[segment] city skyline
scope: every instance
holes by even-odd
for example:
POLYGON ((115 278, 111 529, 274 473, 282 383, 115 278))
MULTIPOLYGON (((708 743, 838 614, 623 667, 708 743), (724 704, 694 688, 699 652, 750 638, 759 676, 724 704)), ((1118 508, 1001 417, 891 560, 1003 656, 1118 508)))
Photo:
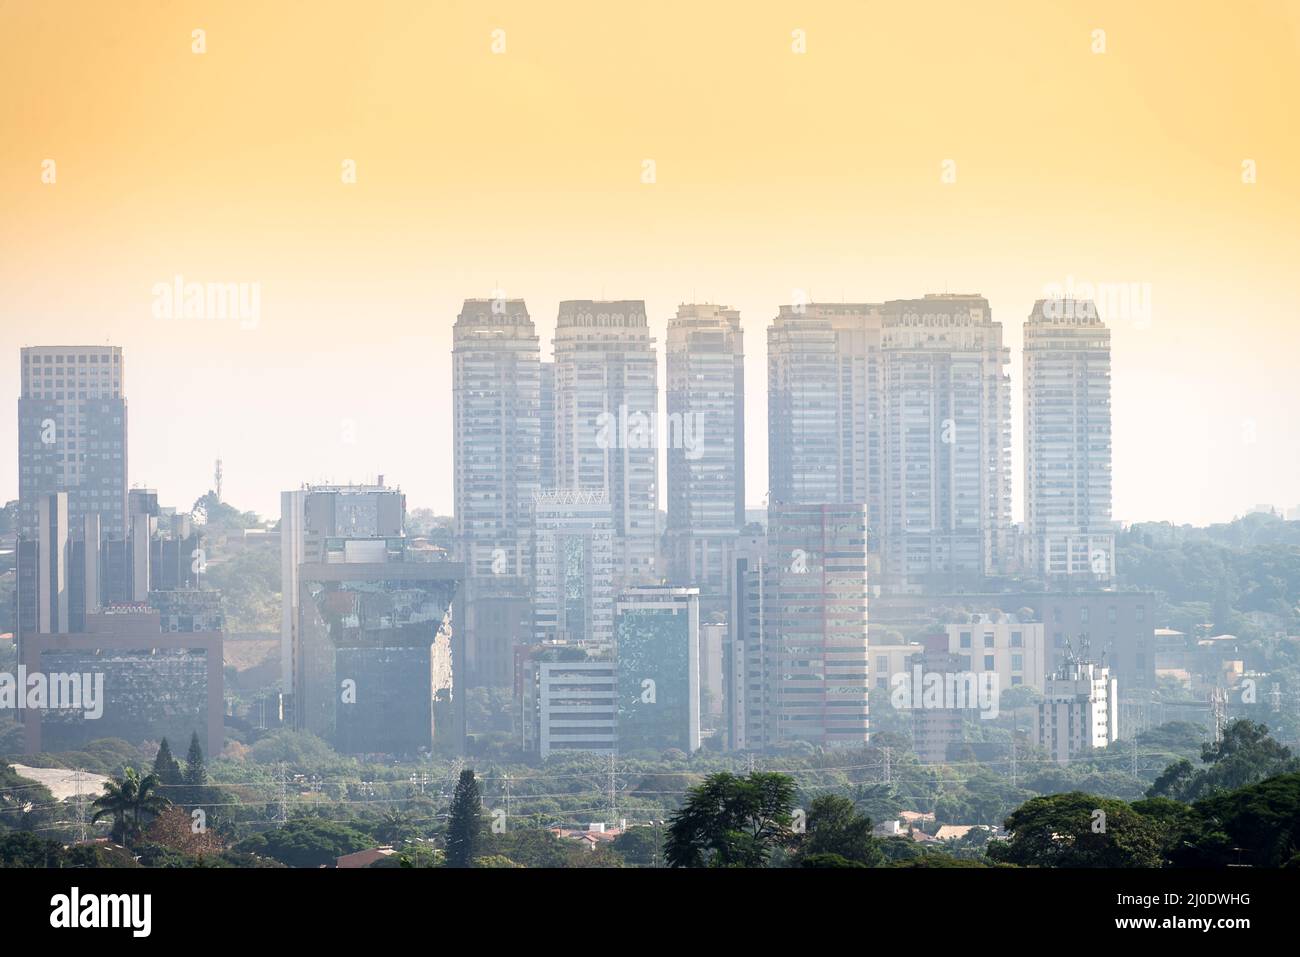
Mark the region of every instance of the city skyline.
MULTIPOLYGON (((361 421, 348 415, 327 424, 339 430, 334 442, 341 451, 331 458, 340 470, 308 475, 291 463, 298 456, 284 456, 282 465, 261 463, 264 470, 253 475, 230 472, 246 459, 238 455, 245 445, 236 440, 215 450, 208 458, 194 462, 140 461, 141 453, 132 451, 142 445, 155 448, 158 440, 141 422, 164 425, 164 434, 171 435, 179 424, 158 410, 148 410, 138 395, 150 395, 149 371, 132 362, 132 429, 128 435, 129 488, 178 488, 172 496, 178 506, 186 506, 211 490, 214 461, 221 457, 226 468, 225 499, 270 521, 278 514, 280 487, 267 489, 256 476, 286 474, 283 488, 312 484, 366 484, 387 473, 412 497, 411 508, 426 508, 446 516, 454 515, 454 493, 450 461, 443 456, 436 467, 407 474, 386 464, 410 456, 399 440, 380 448, 377 439, 362 444, 358 436, 364 430, 361 421), (435 490, 430 498, 411 490, 435 490), (155 480, 174 475, 176 481, 155 480)), ((1126 323, 1110 326, 1099 303, 1096 313, 1112 335, 1112 409, 1114 417, 1114 518, 1115 522, 1171 521, 1175 524, 1203 525, 1229 521, 1263 504, 1285 510, 1300 505, 1300 495, 1285 491, 1291 484, 1285 476, 1275 477, 1277 490, 1224 502, 1222 513, 1207 505, 1190 517, 1171 518, 1166 514, 1121 514, 1119 502, 1136 498, 1120 450, 1119 436, 1131 422, 1117 396, 1123 390, 1114 383, 1115 370, 1125 365, 1119 342, 1123 342, 1126 323)), ((766 383, 767 341, 752 327, 760 321, 741 314, 741 331, 749 333, 750 343, 744 358, 746 378, 751 382, 746 391, 746 508, 763 509, 768 488, 768 425, 766 383), (756 408, 762 411, 760 423, 753 422, 756 408)), ((1026 438, 1024 414, 1025 391, 1023 346, 1017 345, 1010 350, 1011 432, 1012 467, 1010 473, 1013 522, 1023 523, 1026 489, 1024 454, 1026 438)), ((102 345, 68 341, 56 343, 56 337, 22 344, 21 349, 54 350, 116 349, 130 362, 128 350, 115 339, 102 345)), ((1262 442, 1259 420, 1247 416, 1237 424, 1236 438, 1247 457, 1262 442)), ((1022 340, 1022 327, 1033 315, 1033 307, 1022 317, 1011 319, 990 308, 994 321, 1002 324, 1004 341, 1022 340)), ((541 346, 542 365, 554 363, 547 321, 530 310, 541 346)), ((429 405, 445 413, 446 424, 435 420, 436 433, 450 445, 454 431, 449 403, 439 403, 434 396, 429 405)), ((661 512, 667 512, 666 480, 667 462, 661 433, 658 472, 658 505, 661 512)), ((657 355, 658 406, 661 417, 666 415, 667 398, 665 356, 657 355)), ((653 309, 647 309, 651 338, 657 351, 662 352, 670 316, 659 323, 663 328, 656 335, 653 309)), ((888 301, 887 297, 875 300, 813 300, 808 306, 834 307, 888 301)), ((0 492, 6 500, 18 498, 16 461, 3 480, 13 486, 12 492, 0 492)), ((319 457, 319 422, 310 442, 301 447, 307 458, 319 457)), ((398 388, 386 397, 391 403, 410 403, 410 394, 398 388)), ((677 307, 705 306, 726 308, 721 302, 681 302, 677 307)), ((187 369, 191 384, 201 370, 187 369)), ((259 370, 247 367, 244 371, 253 380, 259 370)), ((763 333, 771 327, 772 318, 763 322, 763 333)), ((11 378, 16 386, 22 377, 15 373, 11 378)), ((491 299, 479 297, 478 302, 490 303, 491 299)), ((0 384, 9 377, 0 372, 0 384)), ((1219 417, 1221 427, 1231 426, 1219 417)), ((447 352, 450 360, 452 349, 450 341, 447 352)))
MULTIPOLYGON (((211 903, 235 902, 222 926, 375 938, 374 913, 401 920, 404 896, 527 869, 549 888, 588 879, 617 894, 636 869, 707 869, 719 887, 743 869, 778 869, 847 891, 890 870, 928 902, 960 898, 977 916, 943 922, 941 936, 1029 933, 1052 942, 1065 921, 1095 941, 1109 929, 1266 930, 1300 860, 1300 332, 1293 299, 1300 255, 1300 0, 1202 8, 1173 0, 971 3, 604 2, 0 0, 0 387, 14 402, 0 429, 0 873, 19 873, 12 926, 92 929, 192 939, 211 903), (391 869, 373 909, 364 891, 301 897, 290 870, 391 869)), ((538 933, 559 927, 554 901, 510 916, 538 933)), ((451 921, 494 928, 494 894, 451 921)))
MULTIPOLYGON (((1300 471, 1300 427, 1287 412, 1294 389, 1289 360, 1300 348, 1289 273, 1300 258, 1300 144, 1294 124, 1278 123, 1300 78, 1294 53, 1300 17, 1289 4, 1263 3, 1248 19, 1212 10, 1194 22, 1167 3, 1079 12, 1023 3, 1003 22, 951 4, 935 19, 901 8, 699 10, 672 4, 653 15, 550 17, 521 3, 486 12, 389 3, 360 29, 338 4, 305 23, 281 9, 163 10, 121 35, 111 11, 10 4, 0 50, 0 118, 13 146, 0 159, 0 300, 6 304, 0 356, 43 343, 119 345, 132 362, 131 483, 171 489, 178 503, 207 491, 214 458, 226 460, 228 499, 271 517, 278 492, 302 481, 400 477, 413 505, 451 514, 453 479, 440 454, 453 433, 439 384, 451 376, 451 325, 465 297, 526 298, 547 359, 559 302, 573 297, 642 299, 659 345, 679 302, 714 301, 739 310, 747 333, 747 504, 760 504, 767 482, 764 328, 798 289, 810 300, 872 302, 945 291, 982 294, 1006 331, 1014 395, 1020 395, 1020 325, 1050 288, 1082 282, 1149 289, 1150 315, 1103 316, 1113 331, 1115 515, 1118 520, 1224 521, 1262 501, 1287 506, 1300 471), (184 282, 258 284, 256 321, 156 319, 154 306, 179 275, 184 282), (430 395, 422 442, 408 442, 409 421, 390 410, 430 395), (319 52, 348 48, 370 72, 342 78, 319 52), (477 93, 470 101, 442 95, 467 77, 477 93), (39 84, 41 110, 13 94, 39 84), (903 78, 908 96, 874 96, 903 78), (193 53, 193 30, 203 29, 205 52, 193 53), (696 65, 687 77, 670 68, 684 58, 696 65), (1159 480, 1174 465, 1183 481, 1159 480), (159 132, 184 121, 186 135, 159 132)), ((1017 454, 1011 466, 1013 515, 1022 515, 1023 466, 1017 454)), ((19 394, 17 362, 0 363, 0 388, 19 394)), ((1013 448, 1022 446, 1021 402, 1012 402, 1013 448)), ((0 419, 0 443, 14 447, 16 422, 0 419)), ((12 452, 0 494, 16 498, 12 452)))

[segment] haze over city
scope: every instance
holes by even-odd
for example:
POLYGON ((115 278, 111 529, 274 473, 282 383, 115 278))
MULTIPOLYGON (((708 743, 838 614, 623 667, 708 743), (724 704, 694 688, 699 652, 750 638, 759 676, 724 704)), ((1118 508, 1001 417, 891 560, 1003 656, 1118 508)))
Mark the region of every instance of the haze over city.
POLYGON ((241 941, 373 948, 383 934, 433 931, 573 950, 593 935, 671 948, 715 934, 731 947, 801 955, 816 919, 926 951, 937 943, 1104 947, 1108 932, 1185 930, 1242 950, 1249 930, 1292 931, 1300 826, 1300 331, 1300 0, 1213 5, 1157 0, 882 3, 869 0, 599 0, 0 0, 0 391, 13 403, 0 419, 0 884, 3 930, 164 939, 175 953, 241 941), (799 886, 773 896, 765 870, 799 886))
MULTIPOLYGON (((1149 317, 1106 318, 1113 331, 1114 517, 1123 521, 1223 522, 1261 503, 1293 508, 1300 461, 1292 358, 1300 348, 1291 277, 1299 257, 1296 125, 1276 122, 1297 84, 1297 12, 1289 3, 1205 12, 1194 25, 1176 4, 1099 4, 1083 12, 1025 3, 996 20, 957 4, 943 14, 851 4, 810 11, 746 4, 745 13, 674 3, 613 15, 593 4, 559 20, 534 5, 385 4, 359 24, 347 4, 318 3, 310 16, 291 6, 204 8, 205 55, 190 52, 193 9, 153 9, 127 32, 114 26, 123 8, 8 4, 0 52, 0 117, 9 147, 0 158, 1 351, 13 358, 22 344, 113 342, 130 356, 130 478, 188 504, 210 488, 213 460, 223 457, 229 500, 274 516, 277 491, 310 480, 395 477, 416 506, 451 512, 449 375, 452 323, 465 297, 524 297, 548 355, 559 300, 581 298, 643 298, 657 340, 679 302, 714 301, 741 310, 749 383, 765 381, 764 329, 793 300, 873 302, 947 291, 985 295, 1010 347, 1015 449, 1021 442, 1020 326, 1049 286, 1135 284, 1148 290, 1149 317), (259 322, 155 318, 154 287, 185 281, 260 283, 259 322), (1091 31, 1105 25, 1106 53, 1093 53, 1091 31), (804 31, 806 54, 791 56, 793 30, 804 31), (494 31, 505 25, 506 56, 493 53, 494 31), (57 183, 42 182, 43 160, 57 162, 57 183)), ((747 500, 757 508, 766 492, 766 400, 761 388, 747 392, 747 500)), ((9 468, 0 469, 0 495, 16 495, 12 417, 0 422, 9 468)), ((0 387, 17 396, 17 362, 0 363, 0 387)), ((1017 450, 1012 501, 1019 520, 1023 488, 1017 450)))

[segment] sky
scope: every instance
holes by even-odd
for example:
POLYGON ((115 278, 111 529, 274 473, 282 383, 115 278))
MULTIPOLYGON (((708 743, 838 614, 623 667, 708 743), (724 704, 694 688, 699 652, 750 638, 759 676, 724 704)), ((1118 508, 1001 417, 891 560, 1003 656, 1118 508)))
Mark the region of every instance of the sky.
MULTIPOLYGON (((1172 2, 998 3, 996 17, 970 3, 762 2, 615 4, 576 2, 90 2, 0 0, 0 393, 18 398, 21 345, 114 343, 125 348, 131 484, 157 488, 164 503, 187 506, 212 486, 213 461, 223 458, 227 501, 274 516, 280 491, 310 481, 388 480, 406 490, 409 506, 452 511, 450 329, 465 297, 524 297, 548 355, 560 299, 644 298, 659 347, 678 302, 711 300, 740 308, 746 334, 748 493, 757 507, 766 491, 765 330, 780 305, 797 299, 875 301, 949 291, 985 295, 1012 351, 1016 517, 1023 492, 1020 453, 1021 326, 1036 299, 1070 284, 1135 289, 1139 308, 1102 310, 1113 329, 1114 500, 1117 520, 1225 521, 1259 503, 1300 506, 1300 326, 1295 284, 1300 254, 1300 1, 1194 5, 1172 2), (159 288, 183 282, 245 283, 260 296, 255 318, 165 315, 159 288)), ((16 405, 0 421, 0 497, 17 497, 16 405)))

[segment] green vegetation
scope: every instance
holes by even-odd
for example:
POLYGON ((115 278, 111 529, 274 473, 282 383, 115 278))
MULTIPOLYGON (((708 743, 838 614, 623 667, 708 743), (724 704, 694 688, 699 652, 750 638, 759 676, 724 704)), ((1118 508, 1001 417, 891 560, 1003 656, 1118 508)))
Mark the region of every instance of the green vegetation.
POLYGON ((109 816, 113 821, 110 835, 114 841, 128 844, 137 839, 142 832, 147 816, 151 819, 163 810, 169 802, 158 793, 159 780, 151 773, 141 777, 134 768, 127 768, 121 780, 110 780, 105 786, 103 794, 93 802, 94 811, 92 823, 109 816))
POLYGON ((473 769, 466 769, 461 772, 451 804, 446 841, 446 867, 461 868, 472 866, 481 844, 483 827, 481 794, 473 769))
POLYGON ((1183 801, 1192 801, 1221 791, 1243 787, 1283 773, 1300 771, 1300 760, 1292 756, 1290 749, 1273 740, 1269 735, 1267 726, 1241 719, 1227 725, 1219 742, 1202 745, 1200 760, 1209 767, 1198 770, 1185 758, 1168 766, 1147 791, 1147 796, 1153 798, 1163 797, 1183 801))
MULTIPOLYGON (((1129 754, 1100 752, 1066 768, 1024 757, 1014 782, 995 762, 931 766, 918 762, 901 741, 892 741, 887 783, 882 750, 791 749, 745 774, 746 757, 706 752, 621 757, 614 768, 614 812, 610 814, 609 761, 594 755, 557 755, 540 768, 492 764, 474 771, 444 762, 398 765, 369 764, 339 755, 316 737, 289 731, 267 733, 240 760, 218 759, 208 766, 205 784, 186 783, 187 765, 160 744, 151 755, 135 748, 95 808, 93 833, 126 845, 125 856, 94 863, 109 850, 75 846, 75 809, 0 763, 0 858, 28 866, 331 866, 340 855, 382 846, 395 849, 375 867, 797 867, 820 868, 1013 866, 1074 867, 1299 866, 1300 775, 1290 754, 1260 725, 1240 720, 1229 725, 1217 745, 1201 742, 1183 725, 1154 728, 1150 736, 1172 759, 1134 777, 1129 754), (615 838, 579 840, 560 831, 626 817, 630 826, 615 838), (870 822, 896 820, 903 809, 935 815, 894 836, 875 835, 870 822), (945 823, 972 825, 986 822, 1006 828, 1004 836, 987 827, 941 843, 922 836, 945 823), (1181 783, 1174 794, 1154 794, 1160 781, 1181 783), (1182 762, 1193 768, 1191 778, 1174 771, 1182 762)), ((116 755, 121 745, 107 742, 83 752, 116 755)))
POLYGON ((772 773, 755 773, 743 778, 724 772, 709 776, 704 782, 689 791, 684 805, 673 817, 665 844, 665 858, 671 867, 762 867, 790 829, 795 791, 794 783, 788 776, 772 773))

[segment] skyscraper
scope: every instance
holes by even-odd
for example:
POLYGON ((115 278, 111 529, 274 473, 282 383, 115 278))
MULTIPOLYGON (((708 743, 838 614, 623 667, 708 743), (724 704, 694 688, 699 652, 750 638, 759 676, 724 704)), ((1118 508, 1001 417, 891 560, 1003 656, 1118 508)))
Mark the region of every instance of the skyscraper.
POLYGON ((1025 527, 1028 549, 1028 572, 1047 580, 1075 579, 1107 584, 1114 574, 1114 539, 1111 491, 1110 331, 1102 322, 1093 301, 1038 300, 1024 326, 1025 527))
POLYGON ((543 490, 556 488, 555 405, 555 363, 551 361, 540 362, 539 397, 540 421, 539 458, 540 458, 539 487, 543 490))
POLYGON ((607 493, 613 520, 618 584, 625 585, 654 581, 658 540, 657 411, 658 407, 657 354, 649 334, 644 301, 561 301, 555 337, 555 451, 557 488, 573 490, 603 489, 607 493))
POLYGON ((40 346, 21 349, 21 394, 19 400, 19 534, 30 540, 38 534, 38 504, 47 494, 67 491, 68 523, 75 528, 82 528, 86 515, 100 515, 100 529, 105 538, 127 538, 127 405, 124 395, 124 370, 122 349, 109 346, 40 346))
POLYGON ((539 341, 523 300, 467 299, 453 327, 453 439, 455 516, 458 559, 465 562, 470 579, 507 577, 517 579, 525 592, 531 575, 533 498, 540 489, 541 448, 540 371, 539 341))
POLYGON ((705 596, 725 596, 729 560, 737 535, 745 523, 744 440, 744 353, 739 311, 714 305, 683 304, 668 324, 666 344, 667 388, 667 421, 663 430, 667 457, 667 535, 671 577, 676 584, 700 586, 705 596))
POLYGON ((1009 351, 1002 345, 1002 326, 992 320, 987 300, 977 295, 933 294, 920 299, 885 302, 882 340, 883 570, 890 582, 948 588, 1006 572, 1010 555, 1010 412, 1009 351))
POLYGON ((467 299, 453 327, 454 500, 457 556, 467 567, 463 606, 466 620, 458 623, 466 652, 462 688, 509 685, 513 677, 513 647, 530 633, 534 521, 533 502, 541 487, 542 449, 541 369, 539 340, 523 300, 467 299))
POLYGON ((610 504, 604 488, 587 490, 553 490, 538 494, 535 507, 536 521, 534 568, 534 637, 537 642, 558 640, 585 644, 591 648, 608 648, 612 641, 614 586, 616 559, 610 504))
POLYGON ((773 503, 868 504, 873 535, 880 522, 880 393, 879 360, 882 318, 880 305, 860 303, 812 303, 782 306, 768 331, 769 489, 773 503))
POLYGON ((751 581, 762 590, 758 614, 747 616, 743 653, 747 658, 744 745, 750 748, 780 746, 799 741, 829 746, 857 746, 868 740, 868 576, 866 507, 862 505, 776 505, 769 507, 768 560, 751 581))
MULTIPOLYGON (((381 476, 376 486, 305 486, 301 489, 282 492, 281 535, 281 577, 282 609, 281 632, 281 680, 283 693, 293 696, 302 685, 301 663, 299 574, 302 565, 325 563, 331 541, 351 540, 349 547, 354 556, 362 549, 357 540, 370 539, 377 554, 383 554, 388 539, 400 539, 404 535, 405 497, 399 490, 385 487, 381 476)), ((294 720, 302 721, 301 713, 294 720)))

